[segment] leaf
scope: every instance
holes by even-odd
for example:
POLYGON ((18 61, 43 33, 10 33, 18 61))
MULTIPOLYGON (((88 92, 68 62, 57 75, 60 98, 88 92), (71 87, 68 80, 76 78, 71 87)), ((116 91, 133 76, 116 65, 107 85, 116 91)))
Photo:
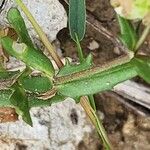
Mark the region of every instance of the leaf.
POLYGON ((30 76, 26 76, 28 77, 21 78, 19 81, 19 82, 25 90, 33 93, 43 93, 51 89, 52 88, 52 84, 49 78, 45 77, 37 76, 34 77, 30 76))
POLYGON ((69 0, 69 24, 70 34, 73 40, 76 41, 76 35, 75 35, 76 33, 80 42, 83 39, 85 32, 86 15, 86 9, 85 0, 69 0))
MULTIPOLYGON (((135 66, 131 63, 125 63, 127 64, 120 65, 116 67, 109 69, 109 70, 98 73, 95 74, 91 76, 87 74, 86 78, 76 79, 64 83, 60 83, 56 81, 55 86, 58 90, 58 94, 59 93, 66 96, 74 98, 86 95, 90 95, 93 94, 107 90, 109 90, 111 89, 117 84, 133 77, 137 75, 137 73, 136 66, 135 66)), ((78 76, 77 73, 76 75, 78 76)))
POLYGON ((72 65, 72 64, 67 62, 67 64, 61 69, 60 70, 57 76, 57 77, 64 76, 70 74, 71 74, 85 70, 91 68, 92 64, 92 55, 91 54, 85 59, 86 60, 81 63, 77 65, 72 65))
POLYGON ((17 84, 16 84, 12 87, 14 88, 14 92, 10 98, 10 101, 12 105, 15 109, 17 114, 21 116, 22 116, 22 118, 25 122, 31 126, 32 126, 32 122, 31 117, 29 111, 30 108, 29 108, 27 95, 26 94, 22 87, 17 84))
POLYGON ((8 72, 4 70, 5 71, 0 71, 0 90, 6 89, 12 86, 18 78, 20 75, 21 74, 20 71, 10 72, 8 72))
MULTIPOLYGON (((66 97, 65 96, 56 94, 55 96, 47 100, 42 100, 38 98, 37 98, 35 94, 27 94, 28 100, 28 106, 30 109, 34 107, 41 107, 46 106, 44 107, 49 106, 53 105, 52 104, 60 102, 66 99, 66 97)), ((10 107, 14 108, 16 107, 18 109, 16 106, 18 102, 18 99, 13 101, 17 101, 17 102, 13 102, 12 104, 12 100, 11 97, 13 93, 14 95, 14 90, 10 89, 8 90, 0 90, 0 107, 10 107), (15 103, 15 107, 14 105, 15 103)), ((19 99, 20 102, 20 97, 19 99)), ((21 112, 20 110, 19 113, 21 112)), ((22 103, 21 101, 20 103, 22 103)))
POLYGON ((134 49, 136 45, 138 38, 138 37, 133 26, 130 22, 129 20, 123 18, 118 15, 118 19, 121 31, 120 39, 122 42, 129 50, 134 51, 134 49))
POLYGON ((17 77, 20 73, 20 71, 0 71, 0 80, 4 80, 11 79, 17 77))
POLYGON ((39 99, 35 96, 33 95, 29 95, 28 99, 29 101, 29 106, 30 108, 35 107, 39 107, 50 106, 55 103, 61 102, 67 98, 65 96, 56 94, 55 96, 47 100, 43 100, 39 99))
POLYGON ((137 71, 139 76, 145 80, 146 82, 150 83, 150 58, 146 56, 139 56, 135 57, 135 58, 133 62, 137 67, 137 71))
POLYGON ((8 107, 15 108, 17 114, 22 116, 23 120, 27 123, 32 126, 32 123, 31 118, 29 112, 28 100, 24 91, 19 85, 15 85, 14 89, 2 90, 0 90, 0 107, 8 107))
POLYGON ((12 95, 14 91, 15 90, 9 89, 5 90, 0 90, 0 107, 11 107, 12 105, 11 101, 10 103, 10 98, 12 95))
POLYGON ((10 8, 10 9, 7 14, 7 18, 11 26, 14 28, 18 35, 21 41, 22 42, 26 44, 30 47, 34 47, 34 46, 31 39, 29 35, 24 21, 18 9, 16 8, 10 8))
POLYGON ((6 52, 12 56, 16 57, 17 59, 21 60, 28 66, 35 69, 45 73, 47 76, 52 78, 54 74, 54 69, 52 64, 50 60, 42 53, 33 48, 29 47, 23 43, 20 44, 15 42, 11 39, 8 37, 3 37, 5 38, 1 38, 0 41, 2 45, 6 52))

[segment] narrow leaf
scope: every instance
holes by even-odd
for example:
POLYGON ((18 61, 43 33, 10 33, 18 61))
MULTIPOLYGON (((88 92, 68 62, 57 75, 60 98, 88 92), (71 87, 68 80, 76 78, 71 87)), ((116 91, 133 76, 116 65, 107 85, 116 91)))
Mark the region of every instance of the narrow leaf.
POLYGON ((0 71, 0 90, 7 89, 13 85, 20 75, 20 72, 19 71, 11 72, 4 71, 0 71))
POLYGON ((57 81, 55 86, 56 86, 58 90, 58 94, 59 93, 66 96, 74 98, 86 95, 94 94, 100 92, 111 89, 117 84, 133 77, 137 75, 137 73, 136 66, 135 66, 131 63, 127 63, 122 65, 121 65, 100 73, 95 74, 91 76, 90 75, 80 79, 69 81, 65 83, 60 84, 57 81))
POLYGON ((28 99, 29 101, 29 106, 30 108, 35 107, 52 106, 51 105, 53 104, 64 101, 66 98, 65 96, 56 94, 55 96, 47 100, 43 100, 39 99, 33 95, 29 95, 28 99))
POLYGON ((48 76, 51 77, 53 77, 54 73, 54 69, 52 64, 50 60, 42 53, 33 48, 29 47, 23 43, 20 44, 15 42, 11 39, 8 37, 3 37, 5 38, 1 38, 0 41, 6 52, 12 56, 16 57, 16 58, 21 60, 25 63, 30 67, 43 72, 48 76))
POLYGON ((17 114, 23 117, 21 118, 28 124, 32 126, 32 122, 29 111, 28 99, 25 92, 22 87, 17 84, 14 85, 14 90, 15 90, 10 99, 11 102, 13 107, 15 108, 17 114))
POLYGON ((52 84, 49 78, 45 77, 37 76, 35 77, 30 76, 22 78, 19 80, 19 82, 25 90, 33 93, 42 93, 46 92, 52 88, 52 84))
POLYGON ((35 47, 34 46, 31 39, 29 35, 24 21, 18 9, 16 8, 12 8, 8 11, 7 16, 7 18, 11 26, 14 28, 18 35, 21 41, 22 42, 26 44, 31 47, 35 47))
POLYGON ((137 67, 139 76, 145 80, 146 82, 150 83, 150 58, 146 56, 137 56, 134 60, 134 62, 133 62, 137 67))
MULTIPOLYGON (((44 107, 49 106, 53 105, 52 104, 60 102, 66 99, 66 97, 65 96, 56 94, 55 96, 47 100, 42 100, 37 98, 35 94, 27 94, 28 100, 28 106, 30 109, 34 107, 41 107, 46 106, 44 107)), ((16 106, 18 102, 13 102, 12 104, 12 99, 11 99, 14 92, 14 90, 10 89, 6 90, 0 90, 0 107, 7 107, 18 108, 16 109, 19 110, 17 105, 17 107, 16 106), (14 105, 15 103, 15 107, 14 105)), ((19 114, 23 115, 21 114, 22 110, 18 112, 20 113, 19 114)), ((19 100, 20 102, 20 97, 19 100)), ((15 99, 14 101, 16 101, 15 99)))
POLYGON ((75 35, 76 33, 80 42, 83 38, 85 33, 85 29, 86 15, 86 11, 85 0, 69 0, 69 22, 70 34, 73 40, 76 41, 76 35, 75 35))
POLYGON ((120 39, 122 42, 129 50, 134 51, 135 45, 136 47, 137 39, 138 41, 137 35, 133 26, 130 22, 130 21, 126 19, 119 16, 118 15, 118 19, 121 31, 120 39))
POLYGON ((7 90, 0 90, 0 107, 12 107, 12 102, 11 104, 10 98, 12 95, 14 91, 14 90, 9 89, 7 90))
POLYGON ((64 76, 70 74, 71 74, 82 71, 88 69, 92 67, 92 55, 91 54, 85 59, 86 60, 81 63, 76 65, 74 65, 69 63, 68 65, 68 63, 61 69, 60 70, 57 76, 60 77, 60 76, 64 76))

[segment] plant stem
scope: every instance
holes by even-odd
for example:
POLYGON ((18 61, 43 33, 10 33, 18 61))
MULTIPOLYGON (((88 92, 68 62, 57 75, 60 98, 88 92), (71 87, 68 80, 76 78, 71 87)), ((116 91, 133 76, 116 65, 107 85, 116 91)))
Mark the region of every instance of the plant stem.
MULTIPOLYGON (((84 57, 82 48, 81 47, 79 39, 77 34, 75 34, 76 38, 76 41, 78 53, 80 62, 81 64, 84 60, 84 57)), ((89 95, 88 98, 90 104, 94 111, 96 112, 96 108, 95 104, 94 97, 93 95, 89 95)))
POLYGON ((96 112, 96 107, 94 97, 93 95, 90 95, 88 96, 89 102, 94 111, 96 112))
POLYGON ((16 2, 21 8, 25 14, 28 18, 31 23, 39 36, 41 39, 41 40, 45 46, 48 50, 50 54, 56 63, 59 68, 60 68, 64 65, 63 64, 61 60, 56 52, 54 48, 49 41, 47 37, 41 28, 32 15, 26 6, 23 4, 22 0, 16 0, 16 2))
MULTIPOLYGON (((80 62, 81 64, 84 60, 84 58, 83 51, 81 47, 79 39, 77 34, 75 32, 76 40, 77 48, 80 62)), ((94 97, 93 95, 90 95, 88 96, 89 102, 91 106, 94 110, 96 113, 96 108, 95 104, 94 97)))
POLYGON ((86 112, 93 124, 96 128, 99 135, 102 139, 102 141, 104 145, 106 150, 110 150, 112 146, 111 145, 108 138, 104 128, 103 129, 102 121, 101 123, 97 116, 95 112, 89 104, 88 101, 87 97, 83 96, 80 100, 80 103, 86 112))
MULTIPOLYGON (((102 140, 103 143, 106 149, 106 150, 110 150, 110 146, 111 147, 106 133, 104 128, 102 124, 100 118, 99 120, 96 114, 96 108, 95 104, 94 97, 93 95, 89 95, 88 97, 83 96, 82 98, 81 96, 80 103, 81 105, 84 109, 87 114, 91 120, 97 131, 99 135, 102 140)), ((77 34, 75 34, 76 36, 76 40, 77 48, 80 62, 81 64, 84 60, 83 52, 81 47, 80 42, 78 38, 77 34)))
POLYGON ((81 64, 84 60, 83 51, 82 50, 79 39, 77 35, 78 34, 75 34, 76 38, 77 49, 80 62, 81 64))
POLYGON ((135 50, 135 52, 138 50, 145 40, 150 31, 150 25, 146 27, 143 32, 139 40, 136 45, 135 50))

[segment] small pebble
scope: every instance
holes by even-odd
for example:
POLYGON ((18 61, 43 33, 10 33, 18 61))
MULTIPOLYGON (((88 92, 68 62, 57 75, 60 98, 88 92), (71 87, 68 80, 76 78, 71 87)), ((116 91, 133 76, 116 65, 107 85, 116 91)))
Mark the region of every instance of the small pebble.
POLYGON ((93 40, 93 41, 89 43, 88 47, 90 50, 94 50, 99 48, 99 43, 97 41, 93 40))

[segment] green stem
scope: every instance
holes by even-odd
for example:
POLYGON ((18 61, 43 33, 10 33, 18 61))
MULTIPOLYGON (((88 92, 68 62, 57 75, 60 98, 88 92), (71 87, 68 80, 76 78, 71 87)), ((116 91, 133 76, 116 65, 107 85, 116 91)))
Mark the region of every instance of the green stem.
MULTIPOLYGON (((75 34, 76 38, 76 41, 78 53, 80 62, 81 63, 85 60, 84 57, 82 49, 80 43, 79 39, 77 34, 75 34)), ((91 106, 94 110, 96 113, 96 108, 95 104, 94 97, 93 95, 90 95, 88 96, 89 102, 91 106)))
MULTIPOLYGON (((79 57, 80 63, 81 63, 85 60, 84 57, 82 49, 80 43, 79 39, 77 34, 75 34, 76 38, 77 49, 79 57)), ((93 95, 90 95, 88 96, 89 102, 91 106, 94 110, 96 113, 96 108, 95 104, 94 97, 93 95)))
POLYGON ((146 38, 150 31, 150 25, 146 27, 143 32, 139 40, 136 45, 135 50, 135 52, 138 51, 138 50, 140 47, 144 42, 146 38))
POLYGON ((95 127, 98 133, 98 134, 101 138, 106 150, 110 150, 112 147, 107 136, 107 134, 102 124, 102 123, 98 118, 95 112, 91 106, 90 106, 86 97, 82 97, 80 102, 82 106, 91 120, 95 127))
POLYGON ((64 65, 63 64, 61 60, 56 52, 54 48, 49 41, 47 37, 41 28, 32 15, 28 9, 23 3, 22 0, 16 0, 16 2, 21 8, 25 14, 26 15, 33 26, 37 33, 41 39, 41 40, 45 46, 48 50, 54 60, 59 68, 60 68, 64 65))
MULTIPOLYGON (((97 116, 96 113, 96 107, 94 99, 94 96, 93 95, 89 95, 88 98, 82 97, 81 100, 81 104, 91 119, 93 123, 94 124, 97 131, 99 135, 102 140, 103 143, 106 149, 106 150, 110 150, 111 144, 110 145, 109 140, 106 133, 101 121, 97 116)), ((78 38, 77 34, 75 34, 76 36, 76 41, 78 53, 80 61, 81 64, 84 60, 83 52, 81 47, 80 42, 78 38)))
POLYGON ((96 113, 96 107, 94 97, 93 95, 89 95, 88 98, 91 106, 96 113))
POLYGON ((82 49, 80 43, 79 39, 77 35, 78 34, 75 34, 76 38, 77 50, 80 62, 81 64, 84 60, 84 57, 82 49))
POLYGON ((101 137, 104 144, 106 150, 110 150, 111 149, 111 145, 107 136, 107 134, 103 126, 102 122, 97 116, 94 112, 93 114, 96 120, 97 126, 97 130, 100 137, 101 137))

